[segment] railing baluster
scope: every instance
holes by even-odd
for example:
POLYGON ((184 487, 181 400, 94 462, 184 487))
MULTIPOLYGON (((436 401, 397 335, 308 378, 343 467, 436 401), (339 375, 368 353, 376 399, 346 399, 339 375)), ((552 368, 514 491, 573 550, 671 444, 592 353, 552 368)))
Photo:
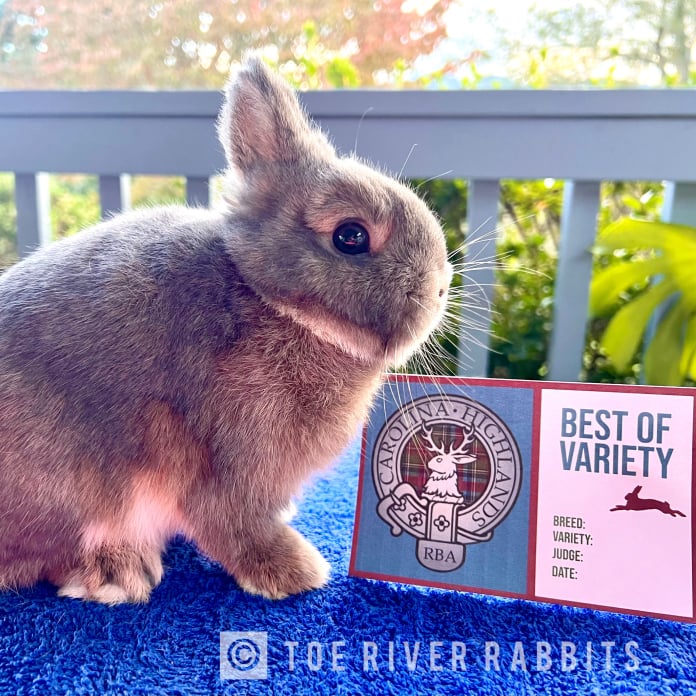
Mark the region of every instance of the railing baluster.
MULTIPOLYGON (((661 219, 666 222, 696 226, 696 183, 690 182, 665 182, 664 199, 661 214, 661 219)), ((660 322, 673 303, 672 299, 656 307, 650 319, 643 340, 645 346, 649 345, 653 338, 660 322)), ((645 383, 645 372, 641 370, 641 381, 645 383)))
POLYGON ((209 179, 204 177, 188 177, 186 181, 186 197, 188 205, 202 207, 209 207, 210 200, 209 185, 209 179))
POLYGON ((561 228, 561 234, 557 275, 554 297, 554 308, 549 360, 549 378, 553 380, 577 381, 582 365, 582 356, 585 343, 586 323, 590 282, 592 273, 592 255, 591 248, 596 236, 599 203, 600 181, 570 181, 565 183, 561 228))
POLYGON ((692 182, 668 182, 665 187, 665 193, 662 214, 662 218, 664 221, 687 225, 696 226, 696 183, 692 182))
POLYGON ((50 200, 48 175, 43 173, 30 174, 18 173, 15 177, 15 201, 17 213, 17 252, 22 259, 50 239, 50 200))
POLYGON ((119 175, 101 175, 99 178, 99 191, 102 219, 106 219, 122 211, 123 207, 122 202, 121 179, 119 175))
POLYGON ((121 210, 125 212, 131 210, 132 199, 131 198, 131 192, 132 176, 129 174, 121 174, 120 177, 121 210))
POLYGON ((465 256, 466 272, 463 282, 465 295, 461 315, 462 319, 460 333, 458 374, 468 376, 486 376, 488 361, 488 351, 494 278, 494 261, 496 257, 496 249, 500 187, 499 180, 476 180, 470 181, 468 199, 466 250, 465 256))

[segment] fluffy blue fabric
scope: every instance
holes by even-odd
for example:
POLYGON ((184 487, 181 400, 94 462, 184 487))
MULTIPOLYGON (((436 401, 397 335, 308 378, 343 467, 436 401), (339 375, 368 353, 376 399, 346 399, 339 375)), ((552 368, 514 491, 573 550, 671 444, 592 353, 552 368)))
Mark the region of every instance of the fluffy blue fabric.
MULTIPOLYGON (((192 547, 178 540, 166 556, 167 574, 148 605, 111 608, 55 597, 54 589, 44 584, 26 592, 0 594, 0 689, 7 694, 398 694, 696 694, 696 629, 690 625, 461 593, 424 589, 347 577, 358 469, 358 447, 356 442, 331 472, 314 482, 301 504, 296 526, 321 549, 333 566, 333 578, 326 589, 276 603, 243 594, 219 566, 201 557, 192 547), (220 631, 267 632, 267 680, 220 680, 220 631), (626 643, 637 642, 638 666, 626 653, 626 643), (587 669, 587 642, 591 642, 593 662, 587 669), (562 658, 564 643, 567 654, 576 649, 574 670, 572 657, 562 658), (549 644, 550 658, 543 658, 549 644)), ((233 643, 224 655, 239 660, 237 675, 250 675, 242 667, 263 665, 250 643, 233 643)))

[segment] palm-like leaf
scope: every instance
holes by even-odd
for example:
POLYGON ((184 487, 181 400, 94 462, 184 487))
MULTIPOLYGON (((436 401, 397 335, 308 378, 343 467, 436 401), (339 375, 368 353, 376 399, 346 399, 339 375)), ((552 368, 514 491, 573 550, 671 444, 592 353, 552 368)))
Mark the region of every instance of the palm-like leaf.
POLYGON ((590 315, 605 316, 624 299, 628 291, 638 291, 650 281, 650 285, 620 307, 608 324, 600 344, 618 369, 625 369, 637 352, 651 317, 661 304, 672 297, 673 302, 660 320, 645 354, 645 374, 647 382, 659 384, 681 384, 686 377, 696 377, 696 228, 668 223, 623 219, 609 226, 598 236, 595 252, 608 253, 623 250, 642 253, 597 272, 590 287, 590 315))

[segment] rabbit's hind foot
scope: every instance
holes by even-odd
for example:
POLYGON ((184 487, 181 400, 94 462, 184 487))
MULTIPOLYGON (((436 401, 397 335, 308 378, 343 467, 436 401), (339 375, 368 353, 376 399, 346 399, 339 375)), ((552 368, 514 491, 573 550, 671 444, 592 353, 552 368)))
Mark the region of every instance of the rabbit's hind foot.
POLYGON ((138 549, 126 546, 108 546, 102 545, 86 553, 81 566, 72 570, 63 577, 58 592, 59 596, 75 598, 112 605, 123 603, 144 603, 148 601, 152 590, 161 582, 163 571, 160 550, 138 549))

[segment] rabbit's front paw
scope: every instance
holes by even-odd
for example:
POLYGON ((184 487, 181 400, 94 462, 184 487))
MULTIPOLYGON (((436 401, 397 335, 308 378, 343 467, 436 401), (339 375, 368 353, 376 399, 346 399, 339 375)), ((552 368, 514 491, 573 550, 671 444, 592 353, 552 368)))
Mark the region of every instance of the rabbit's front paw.
POLYGON ((281 599, 305 591, 322 587, 326 584, 329 578, 330 566, 316 548, 294 529, 283 525, 274 543, 248 547, 243 556, 236 565, 234 575, 240 587, 247 592, 262 596, 268 599, 281 599))

